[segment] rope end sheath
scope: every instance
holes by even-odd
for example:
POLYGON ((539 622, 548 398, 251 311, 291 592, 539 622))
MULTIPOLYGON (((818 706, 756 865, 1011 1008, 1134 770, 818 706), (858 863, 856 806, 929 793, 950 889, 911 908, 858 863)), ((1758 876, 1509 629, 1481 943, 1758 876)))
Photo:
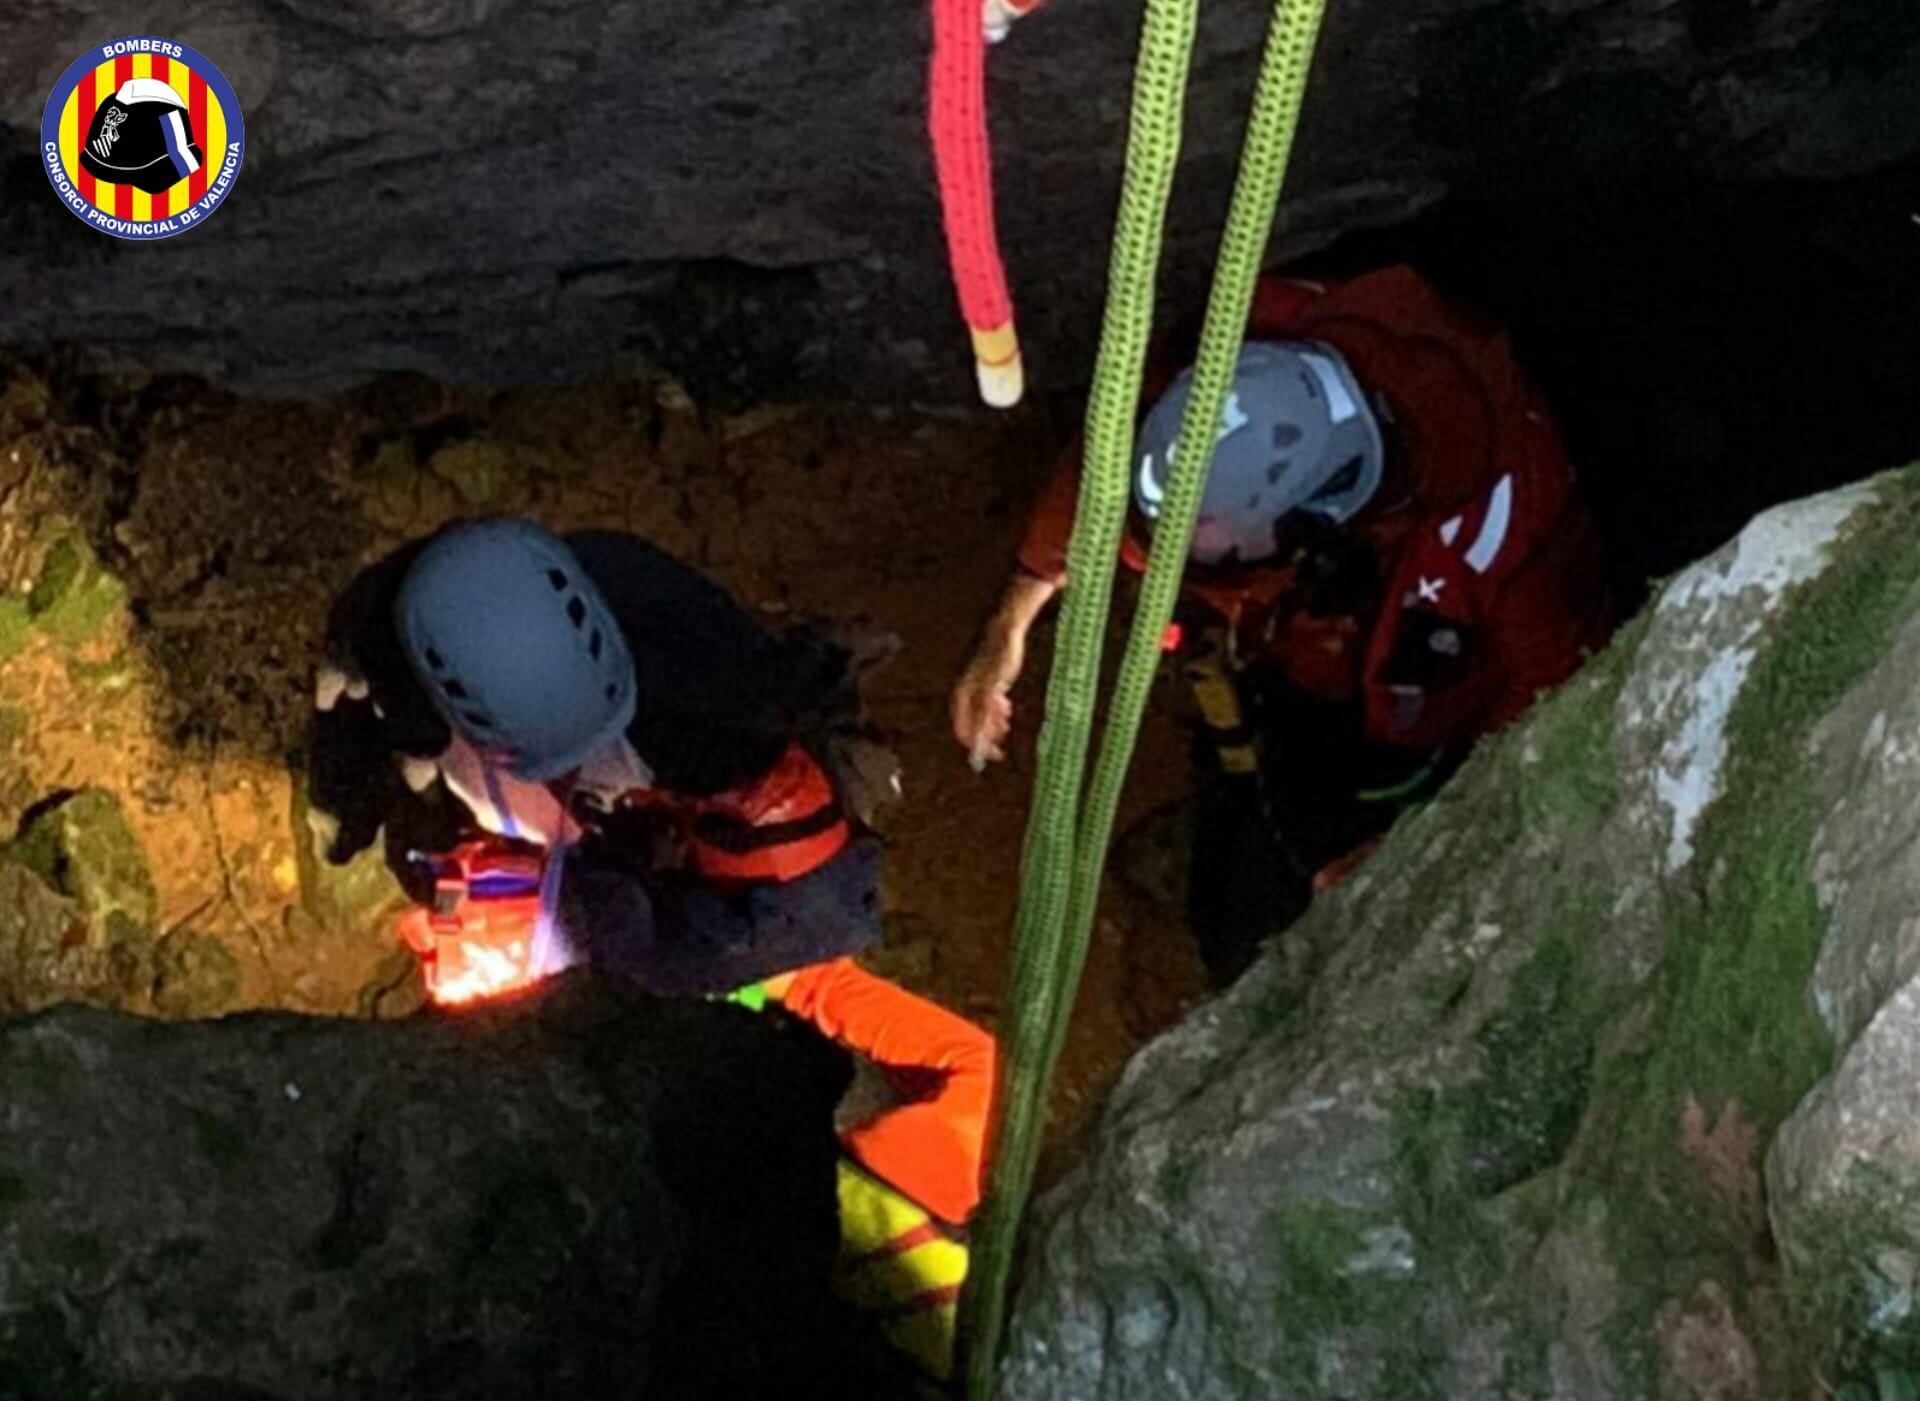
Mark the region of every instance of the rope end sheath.
POLYGON ((1013 322, 1009 320, 996 327, 985 330, 971 328, 970 333, 975 357, 978 386, 982 399, 988 406, 999 409, 1012 408, 1020 402, 1024 393, 1024 370, 1017 334, 1013 322))
POLYGON ((928 117, 950 264, 962 316, 973 335, 979 393, 994 408, 1010 408, 1022 399, 1025 383, 1013 324, 1013 309, 997 239, 986 100, 985 52, 988 32, 997 32, 1034 7, 1034 0, 932 0, 933 46, 929 68, 928 117))

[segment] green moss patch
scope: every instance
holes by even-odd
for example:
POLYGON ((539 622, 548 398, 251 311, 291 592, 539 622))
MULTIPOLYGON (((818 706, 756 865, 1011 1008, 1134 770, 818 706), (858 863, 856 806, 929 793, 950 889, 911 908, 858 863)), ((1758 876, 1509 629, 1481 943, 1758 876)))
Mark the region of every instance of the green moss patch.
POLYGON ((219 940, 187 930, 171 934, 157 946, 153 964, 154 981, 152 991, 153 1006, 163 1015, 186 1018, 208 1018, 231 1008, 242 984, 240 966, 230 951, 219 940))
POLYGON ((1355 1215, 1323 1203, 1302 1203, 1289 1208, 1274 1221, 1274 1232, 1285 1281, 1283 1317, 1288 1328, 1319 1330, 1362 1322, 1369 1315, 1368 1281, 1354 1277, 1349 1264, 1365 1250, 1365 1230, 1355 1215))
POLYGON ((37 874, 53 889, 77 901, 82 909, 105 925, 118 923, 128 930, 150 932, 158 917, 158 899, 142 845, 113 795, 101 789, 84 789, 33 815, 5 854, 37 874))
POLYGON ((66 646, 79 646, 96 636, 111 616, 125 605, 126 589, 119 579, 103 567, 91 548, 76 536, 66 535, 56 540, 45 556, 25 603, 30 624, 66 646))
POLYGON ((27 599, 19 594, 9 594, 0 598, 0 664, 10 660, 24 649, 32 636, 32 620, 27 599))
MULTIPOLYGON (((1326 1203, 1298 1202, 1281 1211, 1270 1224, 1283 1282, 1276 1301, 1281 1368, 1302 1398, 1334 1398, 1361 1394, 1438 1401, 1442 1393, 1444 1352, 1432 1330, 1414 1321, 1425 1290, 1415 1279, 1416 1261, 1388 1261, 1372 1239, 1373 1228, 1399 1229, 1326 1203)), ((1259 1382, 1247 1377, 1244 1394, 1258 1394, 1259 1382)))
MULTIPOLYGON (((1388 932, 1380 944, 1388 961, 1408 955, 1435 920, 1527 923, 1528 953, 1511 967, 1497 957, 1423 970, 1446 1019, 1492 1004, 1474 1030, 1467 1070, 1393 1102, 1395 1210, 1414 1236, 1422 1276, 1456 1306, 1523 1326, 1550 1311, 1544 1301, 1514 1294, 1541 1282, 1513 1253, 1582 1221, 1604 1249, 1615 1288, 1610 1351, 1631 1394, 1662 1395, 1659 1319, 1710 1280, 1734 1300, 1740 1325, 1758 1349, 1765 1394, 1800 1394, 1809 1358, 1831 1359, 1836 1382, 1908 1365, 1908 1353, 1847 1331, 1862 1311, 1859 1244, 1843 1248, 1831 1269, 1782 1273, 1767 1244, 1758 1155, 1782 1121, 1832 1064, 1832 1053, 1807 987, 1826 931, 1811 876, 1813 842, 1826 798, 1808 755, 1814 727, 1884 658, 1896 632, 1920 604, 1920 469, 1888 476, 1832 543, 1822 572, 1776 601, 1728 723, 1719 795, 1700 819, 1692 864, 1654 889, 1662 946, 1652 978, 1642 980, 1644 916, 1627 932, 1615 927, 1615 873, 1599 843, 1618 804, 1617 701, 1638 660, 1645 618, 1567 687, 1544 701, 1524 730, 1486 746, 1436 804, 1437 832, 1412 823, 1395 835, 1403 882, 1447 892, 1407 933, 1388 932), (1513 882, 1512 846, 1536 829, 1554 834, 1545 863, 1489 905, 1485 885, 1448 879, 1448 870, 1500 871, 1513 882)), ((1282 1256, 1335 1318, 1354 1301, 1311 1267, 1328 1237, 1308 1224, 1289 1228, 1282 1256)), ((1831 1233, 1835 1242, 1912 1239, 1875 1233, 1868 1225, 1831 1233)), ((1530 1341, 1513 1338, 1510 1356, 1534 1357, 1530 1341)))
POLYGON ((1530 821, 1558 824, 1601 821, 1613 813, 1618 800, 1618 766, 1615 738, 1618 699, 1632 670, 1652 618, 1649 610, 1624 627, 1605 651, 1588 663, 1578 676, 1538 704, 1527 721, 1527 738, 1534 758, 1522 787, 1530 821))
MULTIPOLYGON (((1831 546, 1827 567, 1780 602, 1727 724, 1728 750, 1719 796, 1702 818, 1692 865, 1665 893, 1666 957, 1643 1025, 1619 1029, 1612 1051, 1595 1069, 1592 1114, 1572 1166, 1576 1190, 1603 1198, 1619 1273, 1635 1287, 1642 1326, 1664 1300, 1686 1296, 1702 1279, 1718 1279, 1736 1299, 1770 1285, 1772 1266, 1681 1144, 1680 1120, 1690 1097, 1715 1119, 1736 1105, 1761 1145, 1831 1064, 1832 1049, 1810 1003, 1808 985, 1825 931, 1809 869, 1822 800, 1806 754, 1813 728, 1884 655, 1897 628, 1920 601, 1920 475, 1913 470, 1881 479, 1878 502, 1862 508, 1831 546)), ((1776 1368, 1786 1340, 1758 1331, 1776 1368)))
POLYGON ((1594 1039, 1599 1013, 1569 939, 1559 932, 1551 934, 1516 976, 1505 1007, 1476 1036, 1485 1063, 1484 1075, 1459 1096, 1468 1185, 1476 1195, 1491 1196, 1558 1164, 1576 1135, 1589 1098, 1594 1039))
POLYGON ((310 804, 303 776, 296 775, 292 787, 292 804, 289 818, 301 894, 300 906, 315 932, 332 939, 366 938, 379 945, 391 941, 391 917, 408 902, 386 862, 381 845, 376 843, 343 865, 330 864, 316 849, 309 822, 310 804))

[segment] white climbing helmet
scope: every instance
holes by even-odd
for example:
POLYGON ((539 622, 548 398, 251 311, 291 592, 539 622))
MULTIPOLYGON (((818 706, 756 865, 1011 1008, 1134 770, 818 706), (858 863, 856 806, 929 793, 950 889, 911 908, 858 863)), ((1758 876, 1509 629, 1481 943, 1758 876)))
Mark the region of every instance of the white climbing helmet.
MULTIPOLYGON (((1383 445, 1376 413, 1343 355, 1319 342, 1249 342, 1242 347, 1223 415, 1189 556, 1198 564, 1257 563, 1277 553, 1276 526, 1292 511, 1308 512, 1337 525, 1351 519, 1374 497, 1383 474, 1383 445)), ((1192 369, 1184 372, 1149 411, 1140 435, 1133 488, 1136 505, 1149 520, 1157 519, 1175 456, 1177 438, 1191 389, 1192 369)))

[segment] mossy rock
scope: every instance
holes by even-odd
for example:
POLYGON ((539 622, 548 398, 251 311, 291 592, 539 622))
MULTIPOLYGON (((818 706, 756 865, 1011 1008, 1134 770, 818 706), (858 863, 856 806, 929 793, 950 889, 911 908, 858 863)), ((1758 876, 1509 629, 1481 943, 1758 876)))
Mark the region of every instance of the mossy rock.
POLYGON ((63 897, 39 876, 17 863, 0 858, 0 1012, 13 1013, 44 1005, 52 988, 45 969, 58 950, 73 943, 76 932, 84 936, 85 919, 74 902, 63 897))
POLYGON ((318 851, 308 823, 309 808, 304 782, 297 779, 292 786, 293 805, 290 820, 300 892, 296 923, 308 933, 334 939, 391 940, 393 918, 407 899, 386 863, 383 850, 378 842, 343 865, 328 863, 318 851))
POLYGON ((85 788, 32 815, 6 854, 40 876, 50 887, 76 901, 90 917, 104 924, 111 916, 119 916, 137 930, 152 930, 158 919, 158 899, 143 845, 127 821, 118 799, 103 789, 85 788))
POLYGON ((24 649, 32 637, 33 621, 27 598, 19 594, 9 594, 0 598, 0 665, 10 660, 24 649))
POLYGON ((420 534, 431 530, 460 511, 460 494, 452 484, 431 473, 413 469, 410 448, 403 459, 396 455, 393 462, 372 479, 362 500, 362 511, 368 519, 385 529, 407 535, 420 534))
POLYGON ((436 450, 429 459, 428 470, 435 476, 454 487, 464 505, 478 510, 498 504, 511 480, 512 457, 499 442, 474 437, 450 443, 436 450))
POLYGON ((1139 1394, 1559 1398, 1904 1394, 1883 1384, 1920 1369, 1920 986, 1914 973, 1920 882, 1920 468, 1772 511, 1711 558, 1677 576, 1589 670, 1479 750, 1431 805, 1401 821, 1363 872, 1312 910, 1301 927, 1328 956, 1302 1000, 1275 955, 1135 1058, 1071 1176, 1038 1204, 998 1393, 1012 1401, 1139 1394), (1133 1326, 1129 1290, 1147 1277, 1178 1294, 1177 1326, 1133 1326))
MULTIPOLYGON (((65 646, 78 647, 95 637, 115 613, 124 607, 127 595, 124 583, 103 566, 89 545, 75 535, 62 535, 49 547, 25 601, 29 627, 40 630, 65 646)), ((5 621, 0 619, 0 655, 4 654, 5 621)))
POLYGON ((119 910, 97 919, 35 871, 18 862, 0 857, 0 1013, 31 1011, 67 1001, 130 1009, 143 1008, 151 982, 151 932, 119 910))
POLYGON ((231 1009, 241 987, 241 966, 223 943, 213 937, 189 931, 180 931, 167 936, 155 949, 152 998, 155 1009, 166 1016, 181 1018, 206 1018, 231 1009))

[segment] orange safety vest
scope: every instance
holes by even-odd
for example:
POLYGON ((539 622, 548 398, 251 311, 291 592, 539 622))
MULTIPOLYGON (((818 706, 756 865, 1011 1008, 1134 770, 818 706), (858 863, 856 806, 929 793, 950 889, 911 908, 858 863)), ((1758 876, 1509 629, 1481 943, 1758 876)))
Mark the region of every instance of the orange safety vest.
POLYGON ((790 743, 773 769, 750 784, 710 797, 682 801, 681 810, 690 816, 689 839, 694 864, 701 874, 719 880, 782 883, 800 878, 826 864, 845 847, 852 833, 834 784, 822 765, 800 743, 790 743))

